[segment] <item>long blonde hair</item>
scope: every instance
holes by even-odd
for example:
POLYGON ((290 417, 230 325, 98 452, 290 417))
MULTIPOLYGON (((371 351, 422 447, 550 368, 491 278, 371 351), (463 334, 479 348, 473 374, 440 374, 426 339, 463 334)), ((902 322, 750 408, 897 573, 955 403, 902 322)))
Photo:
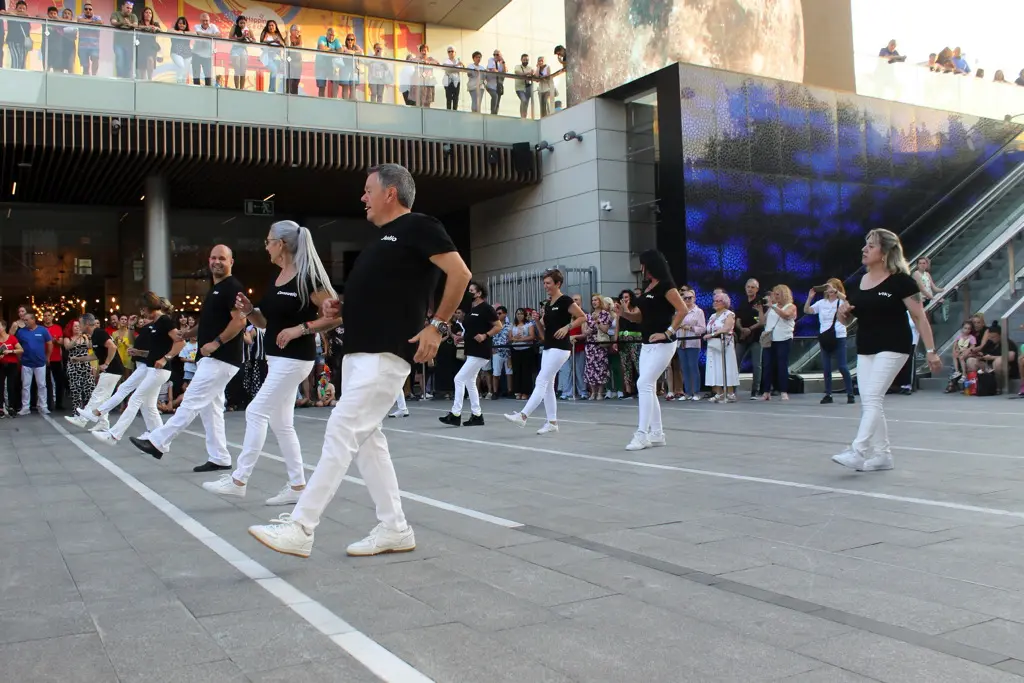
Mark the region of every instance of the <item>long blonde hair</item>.
POLYGON ((788 286, 779 284, 775 286, 772 290, 773 293, 782 300, 780 308, 793 303, 793 298, 791 290, 788 286))
POLYGON ((867 234, 866 241, 875 240, 882 252, 886 268, 891 274, 901 273, 909 275, 910 271, 904 255, 903 249, 898 235, 886 229, 874 229, 867 234))

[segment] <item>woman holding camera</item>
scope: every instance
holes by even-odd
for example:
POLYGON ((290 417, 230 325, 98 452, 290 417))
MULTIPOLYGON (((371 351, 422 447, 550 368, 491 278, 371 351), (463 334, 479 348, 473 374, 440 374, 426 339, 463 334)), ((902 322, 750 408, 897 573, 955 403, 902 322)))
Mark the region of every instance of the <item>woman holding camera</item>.
POLYGON ((761 343, 763 350, 762 391, 761 400, 769 401, 773 387, 780 393, 781 400, 788 401, 789 352, 794 335, 797 312, 790 288, 785 285, 776 285, 765 299, 767 312, 765 329, 761 336, 761 343))
POLYGON ((819 403, 824 404, 833 404, 832 391, 832 370, 834 361, 843 379, 849 405, 855 403, 852 382, 847 360, 847 328, 838 320, 840 303, 846 299, 844 284, 836 278, 831 278, 825 285, 817 286, 809 292, 804 308, 804 313, 817 315, 819 320, 819 341, 824 375, 825 395, 819 403), (819 292, 824 294, 823 298, 815 302, 814 299, 819 292))

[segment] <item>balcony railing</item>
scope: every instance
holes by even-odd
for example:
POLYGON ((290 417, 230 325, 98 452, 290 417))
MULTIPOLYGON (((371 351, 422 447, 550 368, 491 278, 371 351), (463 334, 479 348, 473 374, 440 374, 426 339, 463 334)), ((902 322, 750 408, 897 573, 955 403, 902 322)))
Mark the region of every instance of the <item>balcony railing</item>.
MULTIPOLYGON (((170 31, 126 30, 107 25, 35 18, 3 13, 0 22, 7 25, 2 68, 76 74, 89 77, 263 92, 270 94, 339 99, 414 107, 457 110, 513 118, 538 119, 560 109, 565 99, 564 71, 554 64, 544 77, 487 71, 487 60, 462 68, 421 60, 401 60, 342 52, 254 43, 170 31)), ((537 63, 528 65, 536 73, 537 63)))

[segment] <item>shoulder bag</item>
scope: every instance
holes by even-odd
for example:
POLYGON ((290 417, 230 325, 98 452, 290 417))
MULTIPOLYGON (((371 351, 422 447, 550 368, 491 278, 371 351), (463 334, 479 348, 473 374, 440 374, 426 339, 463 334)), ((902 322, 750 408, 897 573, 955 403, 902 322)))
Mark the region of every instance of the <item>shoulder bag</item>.
POLYGON ((832 325, 824 331, 819 333, 819 344, 822 351, 827 353, 831 353, 835 351, 838 345, 836 330, 835 330, 838 314, 838 303, 837 308, 832 325))

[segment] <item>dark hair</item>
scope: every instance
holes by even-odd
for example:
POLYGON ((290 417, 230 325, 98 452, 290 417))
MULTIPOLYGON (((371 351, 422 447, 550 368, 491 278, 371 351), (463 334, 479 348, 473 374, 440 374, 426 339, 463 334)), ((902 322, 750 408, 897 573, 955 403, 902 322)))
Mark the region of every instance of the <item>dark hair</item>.
POLYGON ((482 53, 479 51, 474 51, 471 56, 471 57, 475 58, 476 57, 481 57, 482 59, 482 53))
POLYGON ((556 269, 549 269, 544 272, 542 277, 542 281, 547 278, 551 278, 555 284, 561 285, 564 281, 564 277, 560 270, 556 269))
POLYGON ((526 309, 522 308, 517 308, 514 313, 513 319, 517 321, 521 312, 523 316, 523 322, 526 322, 529 318, 526 309))
POLYGON ((473 286, 475 285, 479 292, 482 299, 486 299, 488 294, 486 286, 485 286, 474 280, 470 280, 469 286, 473 286))
POLYGON ((675 289, 676 287, 667 261, 662 253, 655 249, 649 249, 640 254, 639 261, 647 274, 670 288, 675 289))
POLYGON ((503 312, 507 315, 507 310, 508 309, 503 306, 499 306, 495 308, 496 312, 503 312))
POLYGON ((635 294, 633 290, 629 289, 625 289, 620 292, 618 299, 621 304, 624 295, 628 295, 632 304, 634 297, 635 299, 635 294))
POLYGON ((247 18, 243 15, 239 15, 236 19, 231 34, 231 38, 241 38, 243 35, 242 31, 239 25, 243 20, 247 22, 247 18))
POLYGON ((190 29, 189 22, 185 16, 179 16, 175 22, 175 27, 176 29, 179 23, 184 22, 184 30, 187 31, 190 29))
POLYGON ((46 11, 48 15, 51 11, 55 13, 59 13, 58 7, 54 6, 49 6, 46 11))

